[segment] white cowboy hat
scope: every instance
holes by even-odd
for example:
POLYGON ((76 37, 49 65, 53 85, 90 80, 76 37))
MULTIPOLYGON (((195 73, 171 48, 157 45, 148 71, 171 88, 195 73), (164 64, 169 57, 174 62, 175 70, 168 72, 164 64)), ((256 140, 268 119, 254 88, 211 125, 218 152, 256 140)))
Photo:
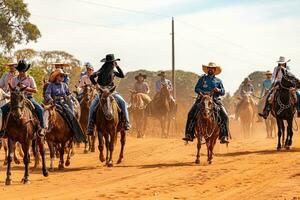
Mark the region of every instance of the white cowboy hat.
POLYGON ((282 56, 280 56, 278 61, 277 62, 277 63, 282 64, 284 64, 291 61, 290 59, 286 60, 286 58, 282 56))
POLYGON ((49 78, 49 81, 53 83, 54 82, 55 82, 57 76, 62 75, 66 75, 66 73, 61 69, 57 69, 55 70, 51 73, 51 74, 49 78))
POLYGON ((216 75, 220 74, 222 72, 222 68, 221 67, 216 65, 215 63, 211 62, 207 65, 202 65, 202 68, 205 73, 208 74, 208 68, 215 68, 216 69, 215 74, 216 75))

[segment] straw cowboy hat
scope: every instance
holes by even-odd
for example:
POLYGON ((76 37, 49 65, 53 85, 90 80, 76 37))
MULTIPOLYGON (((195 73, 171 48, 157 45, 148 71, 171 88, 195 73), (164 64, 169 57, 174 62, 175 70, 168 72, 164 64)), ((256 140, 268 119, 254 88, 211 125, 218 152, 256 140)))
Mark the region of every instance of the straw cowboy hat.
POLYGON ((28 71, 31 66, 31 64, 27 64, 25 60, 20 60, 17 65, 16 68, 16 70, 20 72, 24 72, 28 71))
POLYGON ((120 60, 118 57, 116 60, 114 54, 107 54, 106 57, 101 60, 101 62, 109 62, 120 61, 120 60))
POLYGON ((61 69, 57 69, 53 71, 50 76, 49 79, 50 82, 55 82, 57 77, 57 76, 62 75, 66 75, 66 73, 61 69))
POLYGON ((265 73, 265 75, 272 75, 273 73, 269 70, 268 69, 265 73))
POLYGON ((221 73, 222 71, 221 67, 216 65, 215 63, 211 62, 207 65, 202 65, 202 68, 205 73, 208 74, 208 68, 215 68, 216 70, 214 74, 217 75, 221 73))
POLYGON ((51 63, 50 65, 52 65, 56 67, 61 66, 62 67, 66 67, 70 65, 66 63, 62 63, 58 58, 55 63, 51 63))
POLYGON ((286 60, 286 58, 282 56, 280 56, 278 61, 277 62, 277 63, 282 64, 284 64, 291 61, 290 59, 286 60))
POLYGON ((166 77, 166 72, 163 71, 159 72, 160 73, 156 76, 165 77, 166 77))
POLYGON ((147 75, 145 74, 140 73, 134 77, 136 78, 134 79, 138 80, 139 77, 143 77, 145 80, 147 77, 147 75))

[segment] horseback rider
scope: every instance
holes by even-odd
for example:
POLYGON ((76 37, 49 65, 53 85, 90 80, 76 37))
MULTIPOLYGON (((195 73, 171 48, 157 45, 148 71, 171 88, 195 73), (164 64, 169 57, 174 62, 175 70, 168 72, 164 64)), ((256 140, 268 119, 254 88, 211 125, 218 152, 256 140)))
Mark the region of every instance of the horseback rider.
MULTIPOLYGON (((106 86, 112 87, 116 84, 114 84, 114 79, 115 77, 124 78, 125 76, 123 72, 119 66, 118 65, 117 61, 120 61, 120 59, 115 59, 114 54, 107 54, 105 58, 100 61, 104 63, 101 68, 90 76, 90 79, 93 84, 94 85, 99 84, 100 87, 108 87, 106 86), (96 83, 95 78, 98 78, 96 83), (115 67, 117 71, 114 70, 115 67)), ((99 103, 99 94, 97 94, 94 98, 90 106, 89 113, 87 130, 89 136, 94 134, 95 110, 97 106, 99 103)), ((122 111, 122 113, 125 118, 125 130, 129 130, 131 127, 129 120, 129 116, 126 102, 122 97, 120 94, 115 92, 113 96, 116 100, 122 111)))
MULTIPOLYGON (((249 95, 253 94, 254 90, 254 87, 252 83, 251 84, 251 79, 248 77, 246 77, 239 88, 239 91, 241 99, 244 97, 246 96, 244 95, 251 94, 249 95)), ((239 116, 239 112, 241 108, 240 109, 241 105, 241 102, 243 101, 239 101, 239 102, 236 107, 235 118, 237 120, 239 116)), ((251 97, 251 104, 254 106, 255 103, 253 101, 251 97)))
MULTIPOLYGON (((45 125, 43 116, 44 112, 43 108, 35 101, 32 94, 37 92, 37 87, 34 78, 31 76, 27 75, 27 72, 31 66, 30 64, 27 64, 25 60, 20 60, 17 65, 16 69, 19 73, 18 76, 14 77, 12 80, 11 84, 12 88, 16 88, 17 87, 22 88, 26 87, 25 91, 25 95, 27 99, 31 102, 34 107, 35 111, 40 122, 40 129, 37 134, 41 137, 45 137, 44 132, 45 125)), ((5 120, 5 118, 6 117, 10 110, 10 104, 5 104, 5 105, 1 107, 2 112, 5 120)), ((5 124, 2 131, 0 133, 0 137, 3 137, 5 134, 6 124, 5 124)))
POLYGON ((272 73, 269 69, 267 72, 266 70, 265 76, 266 74, 266 78, 262 83, 262 87, 261 91, 260 98, 262 98, 266 95, 268 94, 272 87, 272 73))
MULTIPOLYGON (((226 110, 225 109, 221 102, 220 97, 224 95, 225 91, 222 81, 215 76, 221 73, 221 67, 216 65, 216 64, 211 62, 207 65, 202 65, 202 69, 206 73, 200 77, 195 88, 195 91, 197 94, 202 93, 209 93, 214 92, 213 100, 218 108, 218 114, 220 118, 220 133, 219 140, 220 138, 220 143, 224 144, 225 143, 229 143, 228 138, 228 128, 229 130, 228 122, 229 122, 226 110)), ((195 120, 199 110, 198 104, 202 100, 198 98, 193 106, 189 112, 187 121, 186 126, 185 137, 182 139, 188 142, 188 141, 192 141, 195 137, 195 126, 196 122, 195 120)))
MULTIPOLYGON (((51 64, 53 67, 54 65, 54 70, 51 72, 49 78, 53 72, 57 69, 61 69, 65 72, 64 67, 66 67, 70 65, 65 63, 60 62, 59 58, 58 60, 57 58, 56 62, 51 64)), ((70 79, 67 73, 65 73, 64 78, 63 82, 67 84, 69 84, 70 79)))
MULTIPOLYGON (((280 56, 279 60, 276 62, 278 63, 277 67, 275 67, 273 72, 271 81, 272 85, 271 89, 267 97, 264 108, 262 113, 259 113, 259 116, 264 117, 262 118, 267 119, 268 116, 270 111, 271 111, 271 105, 272 105, 274 101, 274 97, 277 90, 278 84, 280 84, 281 80, 283 76, 284 71, 289 72, 290 74, 290 69, 288 65, 287 67, 287 63, 290 62, 290 58, 289 60, 286 60, 286 58, 282 56, 280 56)), ((300 117, 300 92, 298 91, 296 91, 297 99, 297 116, 300 117)))
POLYGON ((149 86, 147 82, 145 82, 145 79, 147 79, 147 75, 145 74, 139 73, 139 74, 135 76, 136 82, 134 85, 133 89, 136 93, 140 93, 143 94, 143 101, 147 104, 149 104, 151 100, 150 96, 149 95, 150 91, 149 86))
POLYGON ((71 96, 68 85, 64 82, 66 73, 61 69, 55 69, 57 70, 53 71, 49 79, 50 83, 47 88, 45 94, 45 101, 47 104, 51 103, 55 103, 58 108, 58 110, 63 116, 66 120, 70 127, 73 131, 75 135, 80 136, 84 136, 84 134, 80 125, 74 114, 74 108, 73 103, 70 96, 71 96))
POLYGON ((93 85, 90 79, 90 77, 93 73, 94 72, 94 68, 90 63, 86 63, 85 66, 86 66, 86 70, 83 76, 82 75, 79 81, 78 88, 78 94, 79 92, 77 99, 80 101, 81 100, 83 96, 82 97, 83 93, 82 92, 84 87, 87 86, 91 86, 93 85))
POLYGON ((86 69, 85 71, 80 73, 80 79, 84 76, 88 74, 89 69, 95 70, 94 69, 90 62, 86 62, 84 65, 86 69))
POLYGON ((9 72, 5 73, 1 78, 0 81, 0 88, 2 88, 5 93, 9 93, 10 91, 9 84, 12 85, 12 79, 18 75, 18 73, 16 69, 17 63, 7 63, 9 64, 4 65, 9 67, 9 72))

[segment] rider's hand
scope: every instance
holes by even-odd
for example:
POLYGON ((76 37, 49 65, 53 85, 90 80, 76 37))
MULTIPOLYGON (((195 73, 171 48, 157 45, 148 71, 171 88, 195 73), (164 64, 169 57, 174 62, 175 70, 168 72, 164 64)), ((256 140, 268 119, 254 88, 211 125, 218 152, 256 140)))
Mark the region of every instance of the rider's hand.
POLYGON ((214 88, 213 92, 214 91, 216 93, 220 93, 221 90, 218 88, 214 88))

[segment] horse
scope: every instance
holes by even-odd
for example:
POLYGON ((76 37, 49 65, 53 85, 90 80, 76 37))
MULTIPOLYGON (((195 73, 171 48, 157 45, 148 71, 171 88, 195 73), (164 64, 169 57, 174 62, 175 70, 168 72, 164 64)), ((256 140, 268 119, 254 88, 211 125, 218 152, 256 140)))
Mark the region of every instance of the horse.
POLYGON ((281 136, 283 136, 284 141, 285 128, 284 121, 287 121, 287 135, 285 143, 284 148, 288 150, 292 146, 293 128, 293 121, 296 110, 297 99, 296 94, 296 88, 300 88, 300 81, 295 77, 284 70, 282 70, 283 74, 281 81, 274 87, 276 87, 273 101, 274 101, 272 108, 272 112, 271 112, 276 119, 277 123, 278 131, 278 139, 277 150, 281 150, 282 147, 281 142, 281 136))
POLYGON ((115 99, 112 95, 116 88, 115 86, 111 88, 105 88, 99 87, 100 92, 99 97, 100 99, 99 104, 96 110, 96 128, 98 133, 99 147, 100 154, 99 155, 99 160, 102 162, 106 161, 106 165, 109 167, 113 167, 113 155, 114 147, 116 143, 117 139, 117 133, 120 132, 121 136, 120 140, 121 144, 121 149, 119 157, 117 164, 119 164, 122 162, 124 149, 126 140, 126 132, 120 126, 120 109, 115 99), (103 137, 105 138, 106 154, 106 159, 103 154, 104 146, 104 142, 103 137))
POLYGON ((172 118, 173 119, 175 119, 176 111, 176 105, 172 105, 172 97, 168 88, 166 84, 162 84, 160 92, 155 95, 158 95, 154 97, 153 101, 151 101, 147 108, 148 112, 150 112, 152 116, 158 119, 159 119, 161 127, 162 132, 161 133, 161 137, 166 138, 170 137, 169 136, 170 126, 172 118))
MULTIPOLYGON (((81 113, 82 113, 79 121, 82 127, 85 134, 87 135, 87 131, 88 117, 89 109, 90 105, 93 100, 95 95, 96 95, 96 91, 95 88, 89 85, 87 85, 83 87, 83 97, 81 101, 80 102, 81 113)), ((84 152, 85 153, 91 152, 95 152, 95 142, 96 134, 92 135, 94 136, 87 136, 89 142, 85 143, 84 152)))
POLYGON ((213 154, 213 150, 220 133, 220 129, 218 121, 219 121, 217 113, 217 109, 215 104, 213 100, 213 92, 209 94, 206 94, 200 93, 198 99, 198 105, 199 111, 197 115, 196 116, 195 135, 197 139, 197 152, 195 164, 200 164, 200 153, 202 142, 202 138, 204 138, 206 146, 207 146, 207 160, 208 164, 212 164, 213 154))
POLYGON ((145 133, 147 124, 147 117, 146 108, 148 104, 151 100, 149 96, 149 101, 148 103, 144 101, 144 98, 146 94, 140 93, 135 92, 137 91, 131 90, 130 91, 131 95, 130 100, 130 111, 132 115, 134 123, 134 127, 136 128, 137 132, 137 138, 141 138, 145 137, 145 133))
POLYGON ((242 131, 244 135, 244 137, 248 137, 252 134, 253 130, 254 122, 256 113, 255 110, 255 106, 252 98, 250 93, 245 93, 241 100, 240 105, 239 117, 240 117, 242 127, 242 131))
MULTIPOLYGON (((39 149, 42 159, 42 171, 44 176, 46 177, 48 176, 48 172, 46 167, 45 156, 44 139, 37 136, 37 132, 39 125, 39 121, 36 115, 32 112, 33 108, 30 108, 31 104, 25 97, 24 92, 27 87, 19 88, 12 88, 10 85, 11 91, 11 102, 10 111, 8 115, 7 122, 8 153, 7 174, 5 185, 11 185, 12 181, 11 176, 11 166, 13 151, 15 147, 15 143, 18 142, 22 145, 22 149, 24 153, 23 161, 25 166, 25 172, 22 181, 23 184, 29 184, 29 169, 30 155, 29 150, 32 142, 35 140, 35 144, 38 145, 39 149)), ((37 148, 33 148, 34 151, 37 148)))
POLYGON ((46 138, 50 152, 50 170, 54 172, 54 159, 56 151, 57 150, 58 150, 60 159, 58 167, 59 170, 63 170, 65 166, 69 166, 72 152, 73 142, 73 136, 74 134, 72 130, 67 123, 64 118, 59 112, 57 107, 55 103, 51 103, 53 104, 43 105, 45 112, 44 112, 46 128, 47 132, 46 134, 46 138), (64 154, 66 149, 67 151, 67 159, 65 163, 64 162, 64 154))

